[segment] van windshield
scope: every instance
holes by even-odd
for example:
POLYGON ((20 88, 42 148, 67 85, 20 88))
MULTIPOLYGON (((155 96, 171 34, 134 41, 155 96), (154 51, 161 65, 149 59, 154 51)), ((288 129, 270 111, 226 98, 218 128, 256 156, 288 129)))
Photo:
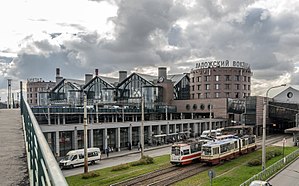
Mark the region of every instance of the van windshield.
POLYGON ((72 155, 67 155, 62 159, 66 161, 67 160, 72 160, 73 155, 72 157, 72 155))

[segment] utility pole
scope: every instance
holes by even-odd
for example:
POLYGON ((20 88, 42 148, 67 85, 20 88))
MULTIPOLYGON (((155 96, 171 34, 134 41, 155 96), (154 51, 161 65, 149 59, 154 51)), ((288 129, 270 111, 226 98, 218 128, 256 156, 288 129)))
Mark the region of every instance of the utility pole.
POLYGON ((84 173, 88 173, 88 159, 87 144, 88 144, 87 141, 87 97, 85 93, 84 94, 84 173))
POLYGON ((11 83, 12 79, 7 79, 8 81, 8 92, 7 105, 7 109, 11 109, 12 108, 11 105, 11 83))
POLYGON ((212 134, 212 130, 211 132, 212 128, 212 112, 211 111, 212 107, 211 109, 212 105, 210 103, 209 106, 209 124, 210 134, 209 134, 211 138, 212 134))

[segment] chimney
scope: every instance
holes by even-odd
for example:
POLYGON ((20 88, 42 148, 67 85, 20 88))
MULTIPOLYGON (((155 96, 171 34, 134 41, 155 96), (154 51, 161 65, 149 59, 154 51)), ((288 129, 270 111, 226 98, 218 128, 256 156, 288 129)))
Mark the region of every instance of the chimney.
POLYGON ((98 69, 95 69, 95 76, 98 76, 98 69))
POLYGON ((127 71, 119 71, 119 82, 120 84, 123 80, 127 78, 127 71))
POLYGON ((56 85, 61 82, 61 80, 64 78, 60 76, 60 68, 56 68, 56 85))
POLYGON ((85 84, 87 84, 91 79, 92 81, 93 75, 93 74, 85 74, 85 84))
POLYGON ((162 78, 167 79, 167 68, 165 67, 159 67, 158 70, 158 78, 159 80, 162 76, 162 78))

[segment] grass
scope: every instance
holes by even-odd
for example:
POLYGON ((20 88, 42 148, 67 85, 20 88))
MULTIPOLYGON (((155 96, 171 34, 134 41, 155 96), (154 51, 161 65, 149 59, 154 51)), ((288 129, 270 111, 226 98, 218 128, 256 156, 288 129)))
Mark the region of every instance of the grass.
MULTIPOLYGON (((92 175, 98 175, 94 177, 90 175, 88 179, 82 179, 83 174, 69 177, 65 178, 70 186, 87 186, 109 185, 135 177, 139 175, 154 171, 171 165, 169 162, 169 155, 164 155, 155 158, 152 164, 133 166, 135 163, 124 164, 112 167, 101 169, 96 171, 92 171, 92 175)), ((253 166, 251 167, 246 164, 251 160, 261 157, 261 150, 249 154, 242 156, 238 158, 224 163, 224 164, 211 167, 215 172, 216 176, 213 180, 213 186, 232 186, 239 185, 248 179, 255 174, 261 171, 261 166, 253 166)), ((209 186, 210 184, 208 175, 208 171, 206 171, 201 173, 177 183, 174 185, 180 186, 191 185, 209 186)), ((267 161, 267 167, 271 165, 282 158, 282 155, 281 155, 270 159, 272 160, 267 161)), ((295 147, 285 147, 285 155, 288 154, 299 148, 295 147)), ((267 150, 279 149, 282 150, 282 147, 268 147, 267 150)))
MULTIPOLYGON (((251 167, 247 165, 248 161, 256 158, 261 157, 261 150, 245 155, 231 161, 223 163, 225 164, 210 167, 216 172, 216 176, 213 180, 213 186, 232 186, 239 185, 254 175, 261 171, 261 165, 255 166, 251 166, 251 167)), ((193 185, 200 186, 210 186, 210 181, 208 175, 208 171, 206 171, 189 178, 175 184, 177 186, 193 185)), ((271 159, 267 161, 267 167, 271 165, 282 158, 282 155, 280 155, 271 159)), ((295 147, 285 147, 285 155, 286 155, 299 148, 295 147)), ((278 149, 282 150, 282 147, 268 147, 266 151, 271 150, 278 149)))
POLYGON ((67 181, 70 186, 97 186, 102 185, 100 186, 110 185, 114 183, 122 181, 150 172, 160 169, 164 167, 167 167, 171 165, 169 162, 170 161, 169 156, 170 155, 164 155, 155 158, 152 164, 133 166, 134 162, 130 163, 102 169, 95 171, 90 171, 93 173, 100 176, 92 177, 92 176, 87 179, 83 179, 81 178, 85 175, 83 174, 78 175, 74 176, 71 176, 66 178, 67 181))

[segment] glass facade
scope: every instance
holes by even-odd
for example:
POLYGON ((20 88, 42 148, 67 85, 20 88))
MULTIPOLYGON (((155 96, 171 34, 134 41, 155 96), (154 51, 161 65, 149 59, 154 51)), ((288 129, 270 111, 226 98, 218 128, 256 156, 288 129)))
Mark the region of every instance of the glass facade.
POLYGON ((72 133, 71 131, 61 131, 63 132, 59 132, 59 142, 60 156, 62 156, 66 155, 67 152, 73 149, 73 142, 72 144, 73 140, 72 133))
POLYGON ((174 87, 174 99, 177 100, 185 100, 190 99, 190 81, 188 76, 184 76, 182 80, 177 83, 174 87))
POLYGON ((87 99, 99 101, 98 102, 110 103, 113 102, 115 98, 114 97, 115 88, 111 85, 99 77, 95 77, 90 83, 84 86, 84 90, 87 94, 87 99))

